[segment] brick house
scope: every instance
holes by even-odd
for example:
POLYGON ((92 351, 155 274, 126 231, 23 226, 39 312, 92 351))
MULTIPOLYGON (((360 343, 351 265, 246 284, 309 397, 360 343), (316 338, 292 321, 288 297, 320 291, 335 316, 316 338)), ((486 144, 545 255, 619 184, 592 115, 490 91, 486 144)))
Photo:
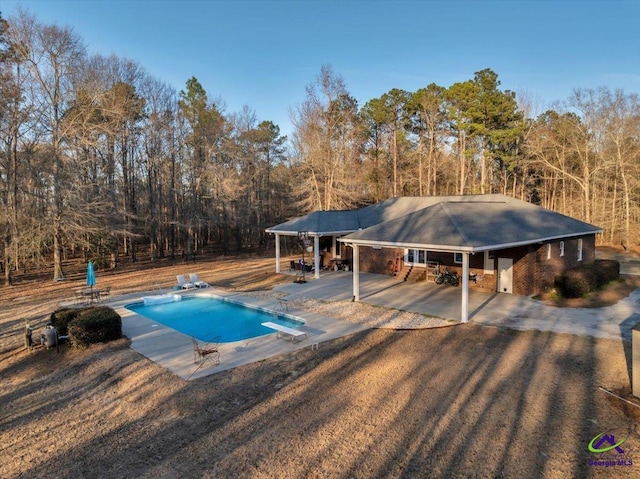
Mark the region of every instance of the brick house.
POLYGON ((279 266, 279 235, 297 235, 301 232, 313 242, 315 274, 319 278, 320 252, 327 253, 331 265, 339 263, 350 266, 354 272, 354 299, 359 299, 357 275, 361 272, 394 275, 403 280, 413 281, 423 279, 430 280, 438 269, 457 271, 462 279, 463 304, 469 288, 522 295, 538 294, 553 284, 554 278, 568 268, 595 260, 595 236, 603 230, 595 226, 504 195, 462 195, 437 197, 397 197, 358 210, 314 212, 266 230, 276 235, 277 270, 279 266))

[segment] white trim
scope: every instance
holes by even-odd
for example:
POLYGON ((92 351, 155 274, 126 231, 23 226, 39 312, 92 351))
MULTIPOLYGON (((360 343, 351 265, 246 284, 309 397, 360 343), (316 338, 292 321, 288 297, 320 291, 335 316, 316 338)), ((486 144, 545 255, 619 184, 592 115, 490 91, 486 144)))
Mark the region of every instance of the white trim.
POLYGON ((320 253, 319 240, 319 236, 315 236, 314 239, 314 276, 317 280, 320 276, 320 253))
POLYGON ((332 241, 333 257, 339 259, 343 258, 342 257, 342 250, 343 248, 348 246, 348 244, 347 243, 343 243, 338 236, 332 236, 332 241), (340 251, 338 253, 338 249, 339 247, 340 251))
MULTIPOLYGON (((481 246, 445 245, 410 243, 386 241, 366 240, 362 240, 349 238, 345 238, 344 241, 349 243, 370 246, 375 245, 379 245, 383 247, 398 248, 426 249, 430 251, 451 252, 468 252, 472 253, 493 250, 504 249, 566 238, 573 238, 593 234, 601 233, 602 229, 601 231, 577 233, 572 235, 560 235, 552 237, 540 238, 518 242, 481 246)), ((341 243, 344 240, 340 239, 341 243)))
POLYGON ((404 248, 404 265, 411 265, 415 267, 426 267, 428 260, 428 250, 422 248, 418 249, 412 248, 404 248), (409 261, 409 251, 414 251, 414 261, 409 261), (420 252, 424 252, 424 262, 419 262, 420 256, 420 252), (418 254, 418 259, 419 260, 415 261, 415 254, 418 254))
POLYGON ((578 250, 578 256, 577 260, 582 262, 583 258, 583 242, 582 238, 578 238, 578 244, 577 242, 578 250))
POLYGON ((462 277, 461 300, 461 323, 467 323, 469 319, 469 253, 462 253, 462 277))
POLYGON ((546 246, 546 259, 549 260, 551 259, 551 243, 547 243, 546 246))
MULTIPOLYGON (((342 230, 338 231, 308 231, 309 236, 319 236, 344 235, 350 234, 355 232, 359 230, 342 230)), ((286 236, 297 236, 299 232, 295 231, 281 230, 265 229, 266 233, 274 234, 278 234, 286 236)))
POLYGON ((360 301, 360 271, 359 260, 360 262, 359 253, 359 249, 358 245, 352 246, 353 252, 353 264, 352 281, 353 297, 353 301, 360 301))
POLYGON ((564 241, 560 241, 559 243, 560 253, 559 251, 559 256, 562 257, 565 255, 565 243, 564 241))
POLYGON ((275 234, 275 244, 276 264, 276 273, 280 273, 281 272, 280 263, 281 254, 280 247, 280 236, 279 234, 275 234))
POLYGON ((494 251, 486 250, 484 252, 484 259, 483 266, 484 274, 494 274, 495 262, 493 252, 494 251))

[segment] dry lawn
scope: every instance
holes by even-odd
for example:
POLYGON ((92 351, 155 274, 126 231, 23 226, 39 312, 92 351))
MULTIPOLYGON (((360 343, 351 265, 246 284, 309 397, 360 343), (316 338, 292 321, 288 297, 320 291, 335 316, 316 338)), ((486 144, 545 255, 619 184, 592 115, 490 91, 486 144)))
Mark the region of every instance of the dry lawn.
MULTIPOLYGON (((83 280, 79 277, 59 284, 37 279, 0 289, 0 380, 0 477, 127 478, 227 477, 250 478, 329 478, 416 477, 481 478, 494 477, 533 478, 640 477, 640 409, 602 392, 600 385, 630 400, 629 343, 533 331, 521 332, 470 324, 438 329, 408 331, 372 330, 302 350, 187 383, 131 350, 126 339, 85 349, 37 350, 30 353, 21 348, 22 317, 39 324, 83 280), (630 466, 589 466, 589 462, 610 455, 589 453, 588 444, 593 437, 609 430, 619 440, 628 434, 623 458, 638 463, 630 466)), ((288 276, 273 274, 273 259, 226 260, 167 266, 116 274, 98 273, 100 285, 113 285, 115 293, 145 290, 157 282, 163 288, 175 284, 175 274, 197 270, 202 278, 221 288, 240 290, 268 290, 276 282, 292 280, 288 276)))

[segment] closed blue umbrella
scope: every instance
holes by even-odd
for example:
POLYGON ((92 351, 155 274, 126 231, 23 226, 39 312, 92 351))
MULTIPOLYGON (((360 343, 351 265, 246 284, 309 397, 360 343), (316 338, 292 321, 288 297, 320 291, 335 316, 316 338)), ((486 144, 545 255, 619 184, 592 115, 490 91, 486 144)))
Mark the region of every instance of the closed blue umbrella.
POLYGON ((87 267, 87 271, 86 284, 91 287, 91 291, 93 287, 96 283, 96 280, 93 263, 90 260, 87 267))

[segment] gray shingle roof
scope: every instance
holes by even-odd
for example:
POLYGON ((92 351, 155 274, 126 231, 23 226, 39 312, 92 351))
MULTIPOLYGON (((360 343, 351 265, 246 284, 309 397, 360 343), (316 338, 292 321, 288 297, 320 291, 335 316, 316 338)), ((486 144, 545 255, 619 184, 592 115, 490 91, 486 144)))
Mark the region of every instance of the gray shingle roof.
POLYGON ((496 198, 517 201, 502 195, 467 195, 465 196, 398 197, 392 198, 358 210, 340 210, 318 211, 293 219, 267 229, 265 232, 295 235, 300 231, 304 231, 315 234, 341 234, 352 232, 385 222, 425 208, 444 201, 459 201, 473 199, 481 199, 485 201, 496 198))
POLYGON ((502 195, 465 195, 460 196, 426 197, 403 197, 393 198, 358 210, 340 211, 318 211, 286 222, 266 230, 266 232, 295 235, 299 231, 306 231, 311 234, 324 235, 352 233, 342 239, 349 243, 410 247, 435 250, 480 251, 600 232, 598 227, 534 205, 502 195))
POLYGON ((358 230, 358 210, 346 210, 344 211, 318 211, 288 221, 267 229, 266 232, 271 233, 278 233, 288 235, 297 235, 298 232, 305 231, 311 234, 327 235, 334 234, 342 234, 352 232, 358 230))
POLYGON ((533 243, 566 237, 578 236, 600 232, 600 228, 540 207, 523 202, 486 201, 454 202, 442 202, 426 208, 345 236, 341 240, 350 243, 411 247, 437 250, 474 251, 481 251, 533 243))

